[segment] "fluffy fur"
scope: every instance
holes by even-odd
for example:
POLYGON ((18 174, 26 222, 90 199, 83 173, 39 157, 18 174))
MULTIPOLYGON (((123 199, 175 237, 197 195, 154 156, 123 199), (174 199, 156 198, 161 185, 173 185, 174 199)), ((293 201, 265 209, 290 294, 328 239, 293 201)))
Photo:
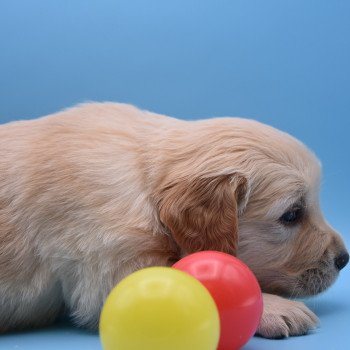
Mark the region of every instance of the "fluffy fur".
POLYGON ((320 164, 312 153, 291 136, 258 122, 236 118, 220 118, 198 121, 183 121, 139 110, 129 105, 106 103, 79 106, 38 120, 15 122, 0 126, 0 332, 45 325, 51 322, 63 311, 68 312, 77 325, 96 329, 104 300, 111 289, 120 279, 140 268, 156 265, 170 265, 186 254, 205 249, 218 250, 236 255, 250 267, 257 277, 264 293, 264 313, 257 333, 272 338, 303 334, 316 326, 317 317, 300 302, 285 299, 280 296, 300 297, 319 293, 331 285, 346 262, 346 250, 340 237, 323 219, 318 203, 320 164), (339 256, 343 262, 339 267, 339 256))

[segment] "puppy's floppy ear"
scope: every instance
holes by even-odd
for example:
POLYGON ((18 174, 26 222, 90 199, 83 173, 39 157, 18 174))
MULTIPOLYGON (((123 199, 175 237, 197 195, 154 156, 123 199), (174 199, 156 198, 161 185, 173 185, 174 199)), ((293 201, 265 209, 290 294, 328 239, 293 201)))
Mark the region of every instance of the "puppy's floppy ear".
POLYGON ((168 227, 178 245, 187 253, 191 253, 203 250, 217 250, 236 255, 238 236, 238 218, 239 212, 243 209, 246 204, 248 196, 248 181, 243 175, 239 174, 224 175, 189 179, 181 179, 165 187, 161 193, 161 199, 159 203, 160 217, 163 224, 168 227))

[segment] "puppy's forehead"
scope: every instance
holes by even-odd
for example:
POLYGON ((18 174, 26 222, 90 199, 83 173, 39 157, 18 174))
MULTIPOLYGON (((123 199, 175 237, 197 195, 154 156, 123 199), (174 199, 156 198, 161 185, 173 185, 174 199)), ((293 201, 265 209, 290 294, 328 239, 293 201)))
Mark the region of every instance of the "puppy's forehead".
POLYGON ((246 130, 245 135, 252 143, 253 148, 272 162, 283 165, 288 166, 292 169, 299 171, 302 175, 314 179, 320 176, 321 170, 321 164, 315 154, 299 140, 287 133, 265 124, 252 120, 236 118, 237 125, 246 130))
POLYGON ((280 134, 279 145, 275 147, 280 151, 275 153, 275 159, 285 165, 289 167, 293 168, 300 173, 304 180, 310 183, 318 182, 320 180, 321 168, 321 164, 316 155, 301 142, 295 138, 288 134, 280 131, 276 131, 280 134))
POLYGON ((321 172, 321 164, 315 154, 302 143, 298 140, 291 136, 285 133, 282 133, 282 137, 285 138, 285 141, 280 143, 280 148, 283 154, 287 155, 287 159, 282 159, 282 161, 285 160, 287 166, 290 166, 295 168, 309 185, 318 184, 320 180, 321 172))
POLYGON ((250 159, 249 166, 249 173, 254 183, 252 184, 255 194, 259 197, 264 198, 268 197, 281 200, 287 205, 302 198, 316 199, 319 188, 321 172, 321 164, 313 152, 307 148, 304 144, 291 135, 267 125, 252 120, 236 119, 237 124, 247 145, 245 157, 250 159))

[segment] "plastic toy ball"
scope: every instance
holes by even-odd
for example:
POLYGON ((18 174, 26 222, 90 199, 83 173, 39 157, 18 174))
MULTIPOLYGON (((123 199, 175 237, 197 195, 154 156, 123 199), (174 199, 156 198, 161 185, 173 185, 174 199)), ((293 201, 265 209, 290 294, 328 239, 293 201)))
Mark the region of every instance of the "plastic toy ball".
POLYGON ((220 332, 220 322, 217 308, 213 299, 206 288, 196 279, 184 272, 168 267, 153 267, 137 271, 124 279, 112 290, 103 307, 100 320, 100 336, 104 350, 216 350, 220 332))
POLYGON ((255 333, 261 318, 263 306, 260 287, 254 275, 248 267, 242 262, 233 256, 223 253, 211 251, 204 251, 189 255, 177 262, 173 267, 187 272, 199 280, 208 289, 216 303, 219 311, 221 327, 221 333, 219 343, 218 350, 232 350, 241 348, 255 333))

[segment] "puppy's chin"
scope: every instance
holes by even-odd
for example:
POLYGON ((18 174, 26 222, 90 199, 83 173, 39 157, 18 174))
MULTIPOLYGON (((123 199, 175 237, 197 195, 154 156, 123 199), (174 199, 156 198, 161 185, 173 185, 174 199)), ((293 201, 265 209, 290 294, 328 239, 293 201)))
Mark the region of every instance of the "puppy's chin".
POLYGON ((300 292, 299 295, 302 296, 312 296, 323 292, 327 289, 334 283, 338 276, 338 272, 332 271, 334 269, 329 269, 311 268, 302 273, 299 279, 299 284, 298 282, 300 292))
POLYGON ((279 295, 285 297, 296 298, 313 296, 322 293, 334 283, 338 276, 338 272, 330 266, 326 266, 321 268, 313 268, 307 269, 300 273, 290 275, 281 273, 281 271, 265 271, 262 276, 257 276, 263 292, 279 295))

